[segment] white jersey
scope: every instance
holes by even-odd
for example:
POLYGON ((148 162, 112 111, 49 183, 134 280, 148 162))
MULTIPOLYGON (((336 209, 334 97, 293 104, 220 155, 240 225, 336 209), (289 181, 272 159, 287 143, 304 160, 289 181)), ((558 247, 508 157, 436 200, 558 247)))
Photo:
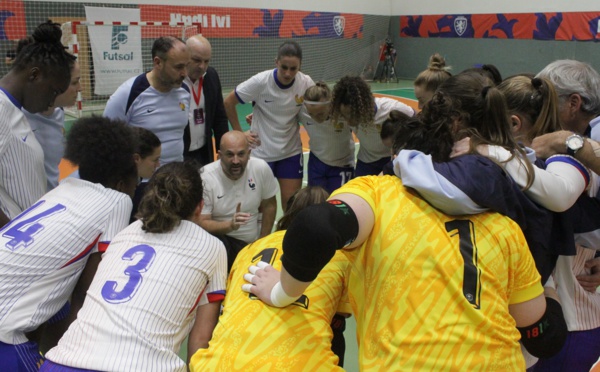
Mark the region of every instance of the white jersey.
POLYGON ((240 226, 238 230, 232 231, 226 235, 250 243, 258 238, 257 220, 258 216, 258 209, 262 201, 274 197, 279 191, 279 186, 269 166, 264 160, 250 157, 243 175, 237 180, 230 180, 223 172, 220 159, 201 168, 204 188, 204 206, 201 214, 211 214, 213 220, 220 221, 231 220, 236 209, 237 204, 241 202, 241 212, 250 213, 251 216, 247 224, 240 226))
POLYGON ((253 156, 269 162, 281 160, 302 153, 302 148, 297 115, 303 103, 303 95, 307 88, 314 85, 313 79, 299 71, 292 82, 286 86, 281 84, 277 79, 277 68, 259 73, 235 87, 235 93, 238 99, 242 103, 253 101, 252 131, 257 133, 262 144, 252 152, 253 156))
POLYGON ((98 184, 74 178, 69 178, 0 230, 0 341, 10 344, 19 344, 27 341, 24 333, 34 330, 57 312, 68 300, 90 254, 102 250, 119 231, 127 225, 132 207, 132 202, 129 196, 98 184))
POLYGON ((367 125, 361 124, 353 129, 360 143, 357 159, 365 163, 371 163, 386 157, 391 158, 391 150, 383 144, 380 135, 382 123, 388 118, 390 112, 396 110, 404 113, 410 116, 414 116, 414 110, 409 106, 395 99, 383 97, 375 97, 375 107, 376 111, 373 124, 367 125))
POLYGON ((197 306, 201 296, 218 301, 223 299, 227 276, 226 252, 222 243, 194 223, 184 220, 171 232, 161 234, 144 232, 141 227, 142 223, 138 220, 119 233, 105 253, 76 320, 61 339, 58 345, 46 354, 46 358, 55 363, 73 367, 103 371, 186 371, 186 363, 178 357, 178 352, 181 344, 191 329, 197 306))
POLYGON ((310 150, 319 160, 328 165, 334 167, 355 167, 355 145, 350 127, 344 122, 340 120, 335 124, 328 120, 321 123, 315 122, 308 114, 304 106, 299 113, 300 120, 309 135, 309 144, 310 150))
POLYGON ((0 89, 0 208, 11 220, 34 203, 46 193, 46 175, 44 169, 44 156, 42 148, 34 135, 26 118, 21 110, 21 105, 10 95, 0 89))
POLYGON ((142 127, 151 131, 160 139, 162 147, 160 161, 162 165, 170 163, 183 161, 184 144, 183 140, 185 127, 187 126, 190 100, 190 93, 183 87, 173 89, 166 93, 159 92, 150 85, 145 74, 130 78, 119 87, 107 102, 103 115, 110 118, 123 120, 131 126, 142 127))
POLYGON ((47 116, 40 113, 36 114, 29 113, 26 109, 22 109, 29 122, 30 126, 43 150, 45 171, 47 178, 47 190, 51 190, 57 186, 59 181, 59 165, 64 153, 65 142, 64 129, 64 120, 65 116, 63 108, 55 108, 51 115, 47 116))

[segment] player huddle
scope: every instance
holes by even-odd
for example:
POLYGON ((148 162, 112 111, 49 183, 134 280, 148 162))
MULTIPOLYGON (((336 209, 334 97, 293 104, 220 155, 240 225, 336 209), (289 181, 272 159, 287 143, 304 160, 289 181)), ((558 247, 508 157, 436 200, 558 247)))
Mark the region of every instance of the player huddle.
POLYGON ((217 72, 209 66, 211 44, 199 35, 184 41, 166 36, 153 43, 153 70, 125 81, 110 99, 103 116, 78 119, 67 136, 63 157, 78 166, 78 176, 66 178, 47 193, 42 150, 22 110, 56 112, 54 98, 67 90, 76 62, 60 46, 60 28, 47 22, 34 31, 32 44, 21 51, 8 75, 0 79, 0 200, 2 227, 0 231, 0 370, 21 371, 122 371, 343 370, 343 319, 356 317, 360 370, 546 370, 565 363, 576 370, 588 370, 600 356, 600 304, 595 253, 600 216, 596 199, 599 144, 593 130, 600 114, 600 96, 589 87, 562 86, 552 78, 584 70, 572 80, 600 83, 600 77, 588 66, 575 61, 551 64, 537 76, 525 74, 501 80, 498 70, 487 65, 451 76, 439 54, 414 83, 421 113, 393 99, 374 98, 364 79, 346 75, 332 89, 300 72, 303 54, 298 42, 284 42, 278 50, 275 69, 262 72, 241 83, 223 100, 217 72), (302 188, 303 164, 298 124, 302 123, 310 136, 307 187, 302 188), (242 133, 235 105, 253 101, 252 130, 242 133), (272 234, 278 190, 284 212, 272 234), (188 361, 179 358, 180 346, 188 338, 188 361), (361 141, 355 162, 353 134, 361 141), (213 160, 212 136, 220 159, 213 160))

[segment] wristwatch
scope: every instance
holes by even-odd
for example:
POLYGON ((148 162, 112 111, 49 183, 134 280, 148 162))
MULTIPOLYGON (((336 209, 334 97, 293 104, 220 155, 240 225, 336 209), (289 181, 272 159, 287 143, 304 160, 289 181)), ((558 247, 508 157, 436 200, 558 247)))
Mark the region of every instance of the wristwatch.
POLYGON ((583 147, 584 143, 584 138, 580 135, 577 134, 573 134, 568 137, 567 138, 565 143, 566 145, 566 153, 569 155, 573 156, 583 147))

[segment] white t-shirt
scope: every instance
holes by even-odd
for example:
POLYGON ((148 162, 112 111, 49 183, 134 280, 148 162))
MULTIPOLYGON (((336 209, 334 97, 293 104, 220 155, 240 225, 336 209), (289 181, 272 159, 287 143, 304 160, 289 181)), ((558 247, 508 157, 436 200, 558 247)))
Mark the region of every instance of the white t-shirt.
POLYGON ((386 157, 391 158, 391 150, 382 143, 380 135, 382 123, 388 118, 391 111, 396 110, 404 113, 410 116, 414 116, 414 110, 409 106, 395 99, 383 97, 377 97, 375 100, 376 111, 373 124, 367 126, 360 124, 357 128, 352 128, 356 135, 360 143, 357 159, 365 163, 371 163, 386 157))
POLYGON ((8 96, 4 91, 0 89, 0 208, 11 219, 36 202, 46 191, 46 176, 44 168, 44 156, 42 148, 34 135, 26 118, 21 110, 21 106, 12 96, 8 96))
POLYGON ((279 191, 278 183, 268 165, 264 160, 250 157, 245 172, 238 180, 230 180, 222 170, 220 159, 203 167, 201 172, 204 185, 204 206, 201 214, 211 214, 213 220, 220 221, 231 220, 238 204, 241 203, 241 212, 251 213, 250 220, 238 229, 227 234, 232 237, 248 243, 255 241, 258 237, 257 221, 258 215, 258 209, 262 201, 276 195, 279 191))
POLYGON ((115 235, 128 224, 133 203, 128 195, 81 179, 69 178, 0 230, 0 306, 0 341, 10 344, 19 344, 27 341, 25 333, 34 330, 57 312, 68 300, 90 254, 104 249, 115 235))
POLYGON ((313 79, 299 71, 290 85, 284 86, 277 79, 277 68, 259 73, 235 87, 235 93, 240 103, 254 102, 253 108, 252 131, 257 133, 262 144, 253 151, 253 156, 270 162, 284 159, 302 153, 302 148, 297 115, 302 105, 304 92, 309 87, 314 85, 313 79))
POLYGON ((183 161, 184 144, 183 140, 185 128, 188 123, 188 119, 190 100, 190 93, 182 87, 173 89, 166 93, 161 92, 150 86, 145 73, 139 76, 130 78, 119 87, 107 102, 103 115, 110 118, 123 120, 131 126, 142 127, 151 131, 160 139, 162 147, 160 161, 161 165, 183 161), (131 91, 139 92, 127 111, 127 104, 131 91))
POLYGON ((138 220, 119 233, 104 254, 77 320, 73 323, 57 345, 45 355, 52 362, 73 367, 103 371, 186 371, 186 363, 178 357, 180 345, 191 330, 196 311, 196 306, 202 297, 216 297, 217 302, 223 299, 227 275, 226 252, 222 243, 194 223, 184 220, 169 233, 148 233, 142 230, 142 222, 138 220))
POLYGON ((328 165, 334 167, 355 167, 355 145, 350 127, 344 121, 339 121, 335 125, 329 120, 319 123, 315 122, 308 114, 303 106, 299 114, 300 120, 307 132, 310 138, 309 143, 310 150, 319 160, 328 165))

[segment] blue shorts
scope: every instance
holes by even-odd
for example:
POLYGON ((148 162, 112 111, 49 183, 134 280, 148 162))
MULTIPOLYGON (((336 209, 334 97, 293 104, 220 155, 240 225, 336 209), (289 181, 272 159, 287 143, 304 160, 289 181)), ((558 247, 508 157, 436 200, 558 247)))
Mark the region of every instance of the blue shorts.
POLYGON ((275 178, 280 179, 303 179, 303 154, 302 153, 280 160, 272 162, 267 162, 273 172, 275 178))
POLYGON ((355 177, 370 175, 379 175, 383 169, 386 164, 390 161, 391 157, 384 157, 374 162, 368 163, 363 162, 359 160, 357 160, 356 164, 355 177))
POLYGON ((37 343, 30 341, 25 343, 14 345, 0 342, 0 371, 31 372, 37 372, 44 360, 42 356, 40 355, 37 343))
POLYGON ((39 370, 40 372, 44 371, 45 372, 99 372, 93 370, 77 368, 75 367, 70 367, 55 363, 47 359, 39 370))
POLYGON ((337 167, 328 165, 324 163, 315 155, 311 152, 309 155, 308 166, 308 186, 320 186, 330 193, 337 189, 354 177, 354 167, 337 167))

